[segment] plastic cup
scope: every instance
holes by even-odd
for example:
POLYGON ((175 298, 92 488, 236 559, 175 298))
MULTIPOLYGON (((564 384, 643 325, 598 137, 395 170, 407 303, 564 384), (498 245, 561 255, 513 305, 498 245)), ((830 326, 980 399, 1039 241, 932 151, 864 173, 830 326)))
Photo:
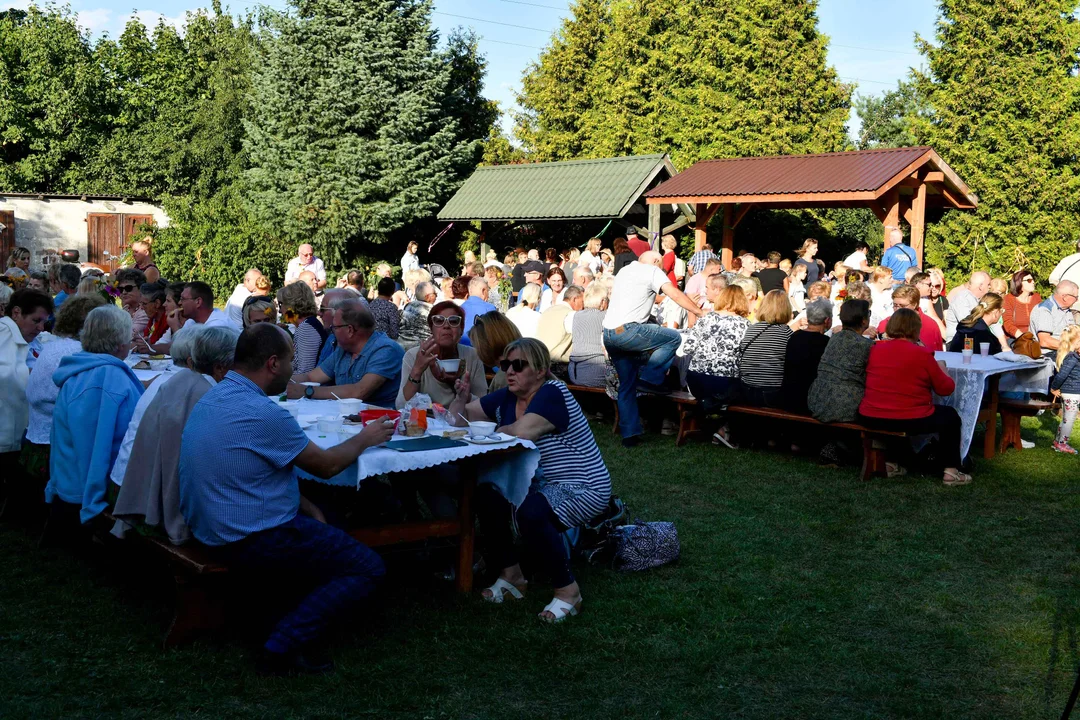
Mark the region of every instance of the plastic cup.
POLYGON ((341 425, 339 420, 337 417, 329 416, 323 416, 318 419, 317 426, 319 431, 325 433, 337 433, 341 425))
POLYGON ((982 342, 984 343, 979 343, 979 349, 980 355, 985 357, 989 355, 990 344, 986 342, 982 342))
POLYGON ((973 351, 970 349, 963 349, 962 352, 962 364, 971 364, 972 360, 973 351))

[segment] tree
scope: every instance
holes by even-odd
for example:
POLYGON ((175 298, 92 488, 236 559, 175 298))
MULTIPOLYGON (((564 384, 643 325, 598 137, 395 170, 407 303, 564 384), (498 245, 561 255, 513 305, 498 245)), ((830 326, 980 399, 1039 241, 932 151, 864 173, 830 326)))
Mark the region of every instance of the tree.
MULTIPOLYGON (((414 221, 432 215, 472 169, 489 128, 472 138, 462 136, 476 129, 463 127, 470 119, 479 127, 484 110, 460 95, 478 87, 453 73, 468 66, 451 60, 462 57, 460 44, 440 53, 430 21, 431 0, 295 0, 296 14, 272 13, 254 80, 252 109, 246 127, 245 149, 250 153, 251 167, 246 173, 251 210, 258 221, 289 242, 309 241, 332 263, 340 263, 364 242, 381 243, 414 221), (451 106, 467 113, 455 118, 451 106)), ((483 68, 472 50, 474 72, 483 68)))
POLYGON ((102 70, 96 61, 87 34, 79 30, 69 8, 48 7, 43 10, 32 4, 27 11, 13 11, 0 14, 0 188, 13 191, 72 192, 80 188, 84 168, 108 132, 107 119, 110 113, 102 70))
POLYGON ((914 132, 914 124, 918 115, 926 112, 926 102, 918 93, 918 89, 915 83, 910 81, 899 81, 896 89, 887 91, 878 96, 857 96, 855 103, 856 111, 861 123, 857 145, 858 149, 868 149, 876 147, 904 147, 917 145, 917 141, 914 132))
POLYGON ((1080 26, 1074 14, 1077 8, 1076 0, 1052 0, 1036 3, 995 3, 976 0, 941 0, 935 44, 919 38, 920 51, 927 57, 929 72, 914 74, 918 90, 932 110, 914 122, 917 141, 933 146, 981 199, 976 212, 946 212, 941 221, 927 228, 927 257, 930 263, 946 266, 954 283, 973 269, 988 268, 998 275, 1028 261, 1035 276, 1045 278, 1055 262, 1070 250, 1080 231, 1080 184, 1076 149, 1080 142, 1080 86, 1077 79, 1080 26))
POLYGON ((558 34, 541 54, 539 61, 531 64, 523 75, 522 90, 516 98, 521 109, 515 116, 515 134, 524 146, 531 159, 546 161, 581 157, 585 147, 585 116, 595 107, 594 86, 590 77, 611 26, 610 0, 575 0, 570 9, 570 17, 564 19, 558 34))

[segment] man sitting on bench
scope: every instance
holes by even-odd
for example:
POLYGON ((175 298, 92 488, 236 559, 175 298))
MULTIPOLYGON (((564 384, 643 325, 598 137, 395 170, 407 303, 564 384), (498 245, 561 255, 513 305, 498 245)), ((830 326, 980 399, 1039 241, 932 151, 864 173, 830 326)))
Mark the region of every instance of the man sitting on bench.
POLYGON ((345 442, 325 450, 312 443, 286 410, 270 398, 283 392, 292 373, 293 344, 287 333, 275 325, 261 322, 246 329, 238 339, 233 369, 194 406, 183 432, 179 466, 180 500, 182 514, 196 540, 216 549, 227 563, 239 569, 267 574, 311 590, 276 626, 264 645, 259 670, 270 673, 329 671, 330 663, 313 659, 311 643, 321 637, 334 617, 356 606, 373 591, 385 571, 380 557, 342 531, 326 524, 320 510, 300 495, 294 465, 315 476, 329 478, 347 469, 365 449, 386 441, 393 433, 394 422, 374 422, 345 442))

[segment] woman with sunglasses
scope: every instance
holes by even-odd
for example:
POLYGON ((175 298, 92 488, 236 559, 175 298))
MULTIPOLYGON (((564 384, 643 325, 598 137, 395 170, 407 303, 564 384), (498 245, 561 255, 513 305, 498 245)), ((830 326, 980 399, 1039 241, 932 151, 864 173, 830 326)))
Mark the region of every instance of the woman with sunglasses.
POLYGON ((929 314, 933 315, 941 325, 945 324, 946 314, 949 308, 949 303, 945 291, 946 285, 943 271, 939 268, 929 268, 926 272, 930 277, 929 314))
POLYGON ((499 432, 535 442, 540 452, 539 466, 527 496, 517 509, 490 484, 480 485, 475 493, 477 516, 486 539, 490 564, 501 571, 495 583, 481 593, 488 602, 502 603, 507 596, 521 600, 528 583, 519 563, 511 527, 514 518, 521 537, 540 569, 553 581, 554 597, 538 616, 545 622, 558 622, 581 611, 582 593, 571 571, 562 532, 588 522, 607 509, 611 494, 610 476, 583 413, 564 383, 550 375, 550 356, 544 343, 527 337, 508 344, 500 366, 506 372, 508 387, 472 401, 469 375, 458 381, 450 415, 455 424, 463 424, 456 412, 473 421, 494 420, 499 432))
POLYGON ((1030 331, 1030 313, 1042 300, 1040 294, 1035 291, 1035 284, 1034 277, 1028 269, 1022 269, 1011 276, 1010 291, 1003 299, 1002 316, 1005 333, 1008 338, 1014 339, 1030 331))
POLYGON ((471 396, 479 397, 485 394, 487 389, 484 368, 475 350, 460 343, 464 329, 465 311, 453 301, 444 301, 433 306, 426 319, 432 336, 406 352, 402 360, 401 381, 395 404, 399 409, 418 392, 430 396, 433 402, 446 406, 450 405, 455 397, 455 383, 463 376, 470 377, 471 396), (439 361, 458 360, 458 368, 452 372, 445 369, 439 361))
POLYGON ((140 290, 141 286, 147 282, 144 272, 135 268, 124 268, 116 272, 116 287, 120 294, 121 306, 131 317, 133 322, 133 333, 132 340, 142 337, 143 331, 149 323, 149 318, 141 307, 142 296, 140 290))

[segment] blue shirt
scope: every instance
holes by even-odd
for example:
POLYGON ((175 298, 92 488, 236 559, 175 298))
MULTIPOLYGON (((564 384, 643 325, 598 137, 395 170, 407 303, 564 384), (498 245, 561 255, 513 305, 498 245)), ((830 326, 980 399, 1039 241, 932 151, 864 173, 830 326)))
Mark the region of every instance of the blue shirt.
POLYGON ((316 365, 320 365, 325 361, 336 351, 338 346, 336 335, 332 332, 330 332, 322 346, 316 365))
POLYGON ((292 463, 308 444, 308 438, 288 412, 272 400, 252 381, 231 370, 225 378, 201 398, 191 412, 182 435, 179 469, 180 505, 182 513, 195 538, 206 545, 217 546, 238 541, 253 533, 277 527, 293 519, 298 513, 300 494, 292 463))
POLYGON ((469 340, 468 333, 474 323, 477 316, 488 312, 497 311, 497 307, 477 296, 470 296, 460 306, 465 313, 465 319, 461 341, 461 344, 471 346, 471 341, 469 340))
POLYGON ((54 306, 54 314, 59 311, 59 309, 63 303, 68 297, 68 295, 65 291, 61 290, 54 298, 53 302, 54 306))
POLYGON ((910 247, 903 243, 899 243, 886 250, 883 256, 881 264, 892 271, 894 280, 903 283, 905 279, 905 274, 909 267, 917 267, 917 257, 914 250, 910 247))
POLYGON ((319 365, 319 369, 328 376, 334 385, 349 385, 357 383, 367 374, 371 373, 383 377, 386 381, 368 397, 364 399, 366 403, 393 409, 400 385, 402 360, 404 356, 404 351, 401 346, 381 332, 376 331, 372 334, 359 354, 354 356, 340 347, 328 358, 319 365))

